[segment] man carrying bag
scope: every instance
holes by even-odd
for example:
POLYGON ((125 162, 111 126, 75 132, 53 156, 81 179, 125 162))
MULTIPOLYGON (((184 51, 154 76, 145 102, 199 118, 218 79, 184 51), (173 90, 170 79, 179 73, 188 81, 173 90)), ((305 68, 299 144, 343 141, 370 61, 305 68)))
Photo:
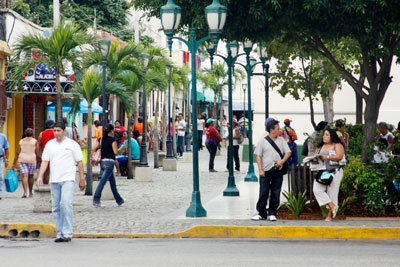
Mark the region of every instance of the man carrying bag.
POLYGON ((279 136, 280 132, 279 121, 272 119, 267 119, 265 124, 268 134, 267 138, 262 138, 257 144, 254 154, 255 154, 260 177, 260 186, 259 199, 256 207, 259 214, 252 217, 251 220, 264 220, 268 219, 271 221, 276 221, 276 215, 279 205, 281 189, 283 179, 283 175, 287 170, 287 166, 284 167, 284 165, 291 155, 291 151, 285 140, 279 136), (269 199, 269 208, 267 213, 266 207, 269 199), (269 197, 269 191, 271 191, 271 196, 269 197))

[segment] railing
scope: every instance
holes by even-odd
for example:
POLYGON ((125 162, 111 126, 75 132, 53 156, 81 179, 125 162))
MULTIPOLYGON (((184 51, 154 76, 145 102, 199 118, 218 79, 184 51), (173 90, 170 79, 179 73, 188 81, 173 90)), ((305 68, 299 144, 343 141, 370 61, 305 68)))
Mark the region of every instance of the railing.
POLYGON ((313 171, 312 173, 308 164, 303 165, 301 164, 296 165, 292 164, 289 166, 288 179, 288 184, 289 192, 297 193, 306 191, 307 192, 307 196, 309 200, 313 200, 314 199, 313 192, 313 188, 314 176, 313 171))

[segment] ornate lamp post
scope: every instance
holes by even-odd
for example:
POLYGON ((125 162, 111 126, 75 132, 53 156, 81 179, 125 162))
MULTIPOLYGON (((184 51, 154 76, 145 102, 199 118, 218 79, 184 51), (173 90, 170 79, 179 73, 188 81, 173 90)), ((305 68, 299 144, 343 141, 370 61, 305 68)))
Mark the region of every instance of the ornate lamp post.
POLYGON ((170 87, 172 71, 172 68, 167 68, 166 70, 168 77, 168 133, 166 142, 167 150, 166 158, 172 159, 173 157, 174 159, 173 150, 173 139, 171 133, 171 109, 170 105, 171 95, 170 87))
MULTIPOLYGON (((147 132, 147 122, 146 115, 147 117, 146 111, 147 107, 146 102, 146 90, 145 83, 143 87, 142 100, 142 107, 143 127, 142 140, 140 150, 140 161, 139 166, 142 167, 148 167, 147 154, 146 136, 147 132)), ((142 65, 143 65, 145 69, 145 74, 147 71, 148 66, 150 59, 150 55, 146 53, 145 53, 143 54, 142 55, 142 65)))
POLYGON ((110 40, 103 35, 103 38, 98 41, 98 48, 102 56, 102 61, 103 67, 102 65, 103 70, 103 74, 102 89, 103 89, 102 94, 102 103, 103 107, 102 120, 102 126, 104 130, 107 122, 107 116, 106 111, 107 107, 106 90, 106 78, 107 58, 110 50, 111 42, 110 40))
MULTIPOLYGON (((181 41, 187 45, 191 53, 192 83, 191 100, 192 98, 192 122, 197 121, 197 105, 196 72, 196 52, 199 46, 205 41, 209 39, 214 39, 215 44, 216 43, 225 23, 227 11, 226 7, 220 4, 218 0, 213 0, 212 4, 206 7, 205 11, 210 34, 210 35, 196 41, 196 32, 194 28, 191 29, 190 37, 189 41, 179 37, 175 37, 174 35, 179 25, 181 17, 181 8, 175 4, 173 0, 168 0, 167 4, 161 7, 160 14, 163 29, 168 38, 169 49, 171 55, 172 44, 172 40, 176 39, 181 41)), ((199 185, 198 154, 198 140, 197 123, 193 123, 193 185, 192 200, 190 205, 186 212, 186 216, 191 217, 202 217, 206 216, 206 212, 201 203, 199 185)))
POLYGON ((266 65, 265 63, 267 60, 267 52, 266 48, 264 48, 262 43, 258 43, 258 47, 257 52, 259 57, 262 62, 264 75, 265 77, 265 118, 268 118, 269 116, 269 66, 268 62, 266 65))
POLYGON ((246 121, 245 110, 246 110, 245 105, 246 92, 247 86, 247 82, 243 82, 242 85, 243 95, 244 99, 243 110, 243 124, 242 129, 243 133, 243 137, 245 137, 245 119, 246 121))

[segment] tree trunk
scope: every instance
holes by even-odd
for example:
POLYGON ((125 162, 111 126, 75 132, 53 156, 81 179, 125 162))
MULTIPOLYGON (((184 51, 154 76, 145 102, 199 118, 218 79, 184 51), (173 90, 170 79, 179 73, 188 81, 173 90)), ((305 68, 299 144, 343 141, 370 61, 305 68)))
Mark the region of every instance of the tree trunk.
POLYGON ((92 118, 92 104, 89 100, 88 103, 88 135, 87 156, 87 163, 86 180, 86 184, 85 195, 93 195, 93 178, 91 161, 92 143, 92 123, 93 125, 92 118))
POLYGON ((56 74, 56 88, 57 92, 56 97, 56 122, 61 122, 62 120, 62 91, 60 81, 60 74, 59 76, 60 71, 61 70, 57 69, 56 74))
POLYGON ((362 154, 361 156, 363 161, 366 161, 368 158, 368 149, 367 149, 371 143, 375 138, 376 134, 377 119, 379 114, 379 108, 376 108, 376 99, 369 99, 371 100, 366 103, 366 105, 364 113, 365 125, 365 129, 363 141, 363 145, 362 154))
POLYGON ((140 93, 136 92, 134 94, 134 121, 132 122, 137 123, 137 120, 139 112, 138 98, 139 94, 140 93))
POLYGON ((356 101, 356 124, 362 124, 363 122, 363 100, 362 96, 361 96, 356 92, 355 91, 356 101))
POLYGON ((166 139, 167 131, 171 130, 168 128, 169 122, 168 114, 170 114, 168 110, 167 112, 167 98, 164 94, 164 99, 163 112, 164 116, 163 114, 162 129, 162 145, 163 143, 162 147, 164 152, 166 152, 166 139))
POLYGON ((132 179, 134 178, 132 172, 132 167, 131 146, 131 129, 132 119, 131 121, 132 115, 132 108, 128 113, 128 124, 127 128, 128 140, 128 154, 127 171, 127 179, 132 179))
POLYGON ((222 98, 223 94, 222 90, 222 86, 220 86, 219 95, 220 93, 220 106, 219 104, 220 110, 220 116, 222 119, 223 115, 223 102, 222 98))
POLYGON ((216 108, 217 97, 215 93, 214 95, 214 99, 213 114, 213 118, 216 119, 217 119, 217 106, 216 108))
POLYGON ((311 91, 311 87, 309 85, 308 88, 307 92, 309 100, 310 112, 311 122, 314 129, 315 131, 317 127, 317 126, 315 122, 315 115, 314 111, 312 95, 311 91))
POLYGON ((153 135, 154 143, 154 151, 153 149, 154 157, 154 168, 159 168, 159 157, 158 153, 159 145, 158 147, 159 135, 159 125, 158 121, 159 111, 159 90, 157 90, 156 93, 157 93, 155 110, 154 129, 154 137, 153 135))
POLYGON ((333 82, 332 82, 329 87, 328 90, 328 95, 326 99, 323 102, 324 116, 324 120, 330 123, 333 122, 334 118, 334 99, 333 97, 337 87, 337 84, 333 82))

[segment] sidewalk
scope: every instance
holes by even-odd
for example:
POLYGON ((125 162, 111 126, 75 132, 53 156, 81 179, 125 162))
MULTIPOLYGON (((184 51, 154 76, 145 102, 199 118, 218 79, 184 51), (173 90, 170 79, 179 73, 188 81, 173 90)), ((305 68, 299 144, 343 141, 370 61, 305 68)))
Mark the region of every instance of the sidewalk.
MULTIPOLYGON (((184 215, 189 206, 193 187, 192 164, 178 161, 178 172, 164 172, 161 168, 152 170, 153 182, 138 182, 121 177, 117 178, 117 186, 120 193, 126 202, 122 207, 117 207, 115 201, 107 200, 101 202, 106 206, 102 208, 95 208, 92 204, 92 196, 87 196, 76 188, 74 199, 74 232, 91 234, 100 233, 119 233, 138 234, 161 233, 179 233, 198 225, 255 226, 276 226, 280 227, 293 226, 307 227, 311 226, 354 227, 400 227, 400 220, 386 220, 382 219, 372 220, 340 220, 329 222, 321 221, 289 220, 280 220, 276 222, 262 221, 251 221, 250 217, 256 213, 255 208, 258 197, 258 183, 251 183, 242 181, 248 169, 248 163, 241 163, 241 173, 235 173, 236 184, 240 192, 240 197, 223 197, 222 193, 226 186, 228 174, 225 170, 226 162, 226 149, 222 149, 221 156, 216 156, 215 163, 217 173, 208 173, 208 152, 204 150, 199 152, 200 188, 202 205, 207 211, 207 217, 201 218, 189 218, 184 215)), ((55 224, 51 213, 33 213, 33 199, 22 199, 22 186, 14 193, 3 192, 3 198, 0 202, 0 224, 16 223, 55 224)), ((149 166, 153 166, 153 154, 148 153, 149 166)), ((287 182, 285 182, 282 190, 287 190, 287 182)), ((247 228, 252 231, 259 228, 247 228)), ((297 228, 290 228, 295 232, 297 228)))

